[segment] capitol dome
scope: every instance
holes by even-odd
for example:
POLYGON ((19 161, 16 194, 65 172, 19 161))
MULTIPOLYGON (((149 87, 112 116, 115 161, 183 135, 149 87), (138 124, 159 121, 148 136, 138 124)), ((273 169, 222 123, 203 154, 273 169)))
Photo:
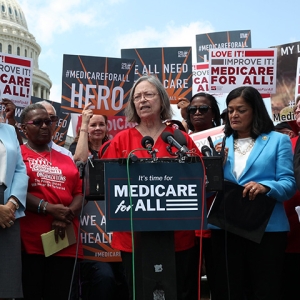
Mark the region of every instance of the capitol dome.
POLYGON ((49 100, 50 90, 52 83, 48 75, 39 69, 38 59, 41 52, 41 48, 35 39, 35 38, 28 30, 26 19, 24 14, 19 4, 16 0, 0 0, 0 52, 15 55, 32 58, 33 64, 33 76, 32 80, 33 84, 32 91, 32 96, 33 96, 49 100))

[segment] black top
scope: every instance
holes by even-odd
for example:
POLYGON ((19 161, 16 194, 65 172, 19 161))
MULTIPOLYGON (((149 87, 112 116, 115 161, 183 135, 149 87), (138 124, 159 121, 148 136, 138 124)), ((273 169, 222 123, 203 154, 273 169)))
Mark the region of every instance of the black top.
MULTIPOLYGON (((77 142, 72 142, 74 143, 71 143, 69 147, 69 151, 74 155, 76 150, 77 144, 77 142)), ((92 154, 94 159, 98 159, 98 151, 94 150, 89 148, 90 153, 92 154)))

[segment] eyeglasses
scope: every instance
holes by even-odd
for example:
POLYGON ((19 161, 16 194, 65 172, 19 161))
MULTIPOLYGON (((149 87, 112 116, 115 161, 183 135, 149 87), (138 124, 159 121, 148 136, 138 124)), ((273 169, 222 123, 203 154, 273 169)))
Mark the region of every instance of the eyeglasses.
POLYGON ((54 115, 51 115, 50 118, 53 123, 58 121, 58 116, 54 115))
POLYGON ((158 95, 158 93, 144 92, 146 93, 141 93, 133 95, 133 101, 136 103, 140 102, 142 99, 143 96, 145 100, 149 100, 153 99, 155 95, 158 95))
POLYGON ((209 108, 212 108, 208 105, 202 105, 198 106, 189 106, 188 109, 188 113, 193 114, 194 114, 198 111, 203 114, 208 112, 209 108))
POLYGON ((42 127, 44 123, 47 127, 48 126, 52 125, 52 120, 50 119, 35 119, 37 120, 34 120, 30 121, 24 123, 26 124, 33 124, 35 126, 42 127))

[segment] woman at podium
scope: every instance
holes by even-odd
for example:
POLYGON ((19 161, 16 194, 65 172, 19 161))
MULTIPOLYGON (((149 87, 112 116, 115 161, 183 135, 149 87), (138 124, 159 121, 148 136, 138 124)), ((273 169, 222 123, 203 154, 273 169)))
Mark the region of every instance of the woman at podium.
MULTIPOLYGON (((167 149, 168 144, 164 142, 161 136, 163 132, 169 132, 173 135, 175 128, 164 125, 163 121, 167 119, 171 119, 172 114, 169 97, 161 82, 156 77, 147 75, 139 78, 135 83, 131 91, 125 113, 128 122, 134 122, 138 124, 135 127, 119 132, 113 139, 101 158, 127 158, 132 150, 140 148, 143 137, 147 136, 152 138, 152 144, 145 146, 157 150, 156 154, 157 158, 168 157, 174 158, 167 149)), ((197 299, 197 269, 195 247, 195 235, 194 231, 174 231, 175 247, 176 274, 177 284, 177 300, 188 300, 197 299)), ((114 232, 112 242, 112 246, 121 251, 122 260, 130 289, 130 299, 132 299, 132 241, 130 232, 114 232)), ((182 132, 186 140, 186 145, 189 150, 193 150, 197 155, 201 154, 197 147, 187 133, 182 132)), ((144 151, 140 150, 133 153, 139 158, 152 158, 148 151, 144 151)))

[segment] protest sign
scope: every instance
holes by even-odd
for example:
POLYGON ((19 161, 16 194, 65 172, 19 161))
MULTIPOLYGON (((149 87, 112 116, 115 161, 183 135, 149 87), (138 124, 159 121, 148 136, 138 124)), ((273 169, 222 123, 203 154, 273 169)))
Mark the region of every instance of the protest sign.
POLYGON ((213 142, 217 141, 222 139, 224 135, 224 125, 220 125, 222 126, 215 127, 207 130, 204 130, 200 132, 190 134, 190 136, 193 140, 200 151, 201 151, 202 146, 207 145, 205 146, 210 146, 208 141, 207 138, 209 136, 211 137, 213 142))
POLYGON ((104 214, 105 210, 105 201, 90 201, 85 205, 83 214, 81 220, 81 226, 80 230, 81 240, 83 245, 84 257, 85 260, 93 261, 116 262, 121 261, 121 256, 120 251, 112 248, 111 245, 111 241, 113 233, 110 231, 106 231, 106 219, 104 214))
POLYGON ((295 119, 293 108, 294 110, 295 100, 300 93, 299 85, 300 85, 299 77, 300 69, 299 61, 300 53, 300 42, 291 43, 272 47, 277 51, 277 83, 276 90, 271 96, 271 101, 273 120, 275 122, 291 121, 295 119))
POLYGON ((277 51, 274 49, 260 50, 262 49, 210 49, 209 70, 209 90, 212 92, 229 92, 235 88, 247 85, 254 87, 262 94, 270 94, 276 92, 276 67, 277 51))
POLYGON ((94 103, 91 107, 95 114, 103 114, 109 116, 123 115, 123 111, 127 103, 130 90, 133 84, 134 70, 134 60, 128 59, 71 55, 64 55, 63 62, 62 89, 62 111, 69 113, 81 113, 83 108, 90 102, 94 103))
POLYGON ((207 33, 196 35, 197 60, 197 62, 208 62, 209 58, 209 50, 215 48, 217 49, 222 48, 251 48, 251 30, 237 30, 235 31, 228 31, 207 33))
POLYGON ((294 98, 295 96, 295 100, 300 94, 300 57, 297 58, 297 59, 296 80, 295 94, 294 98))
MULTIPOLYGON (((193 95, 197 94, 198 93, 208 93, 209 91, 209 63, 196 63, 198 64, 193 64, 193 95)), ((226 96, 222 93, 211 93, 213 96, 217 97, 223 97, 226 96)), ((223 98, 222 98, 222 103, 223 101, 224 103, 223 98)))
POLYGON ((19 107, 23 107, 27 106, 30 102, 32 85, 32 59, 30 58, 10 55, 8 54, 0 53, 0 90, 2 98, 6 98, 12 101, 15 105, 19 107))
POLYGON ((209 85, 208 87, 209 79, 209 64, 207 63, 196 63, 198 64, 193 64, 193 95, 197 93, 204 92, 208 92, 209 90, 209 85))
POLYGON ((178 98, 191 98, 192 94, 192 47, 166 47, 164 48, 153 48, 131 49, 121 49, 121 57, 133 59, 135 60, 135 81, 141 76, 147 74, 156 76, 161 81, 169 96, 171 104, 177 104, 178 98))
MULTIPOLYGON (((108 116, 107 119, 107 127, 108 131, 109 139, 112 139, 116 134, 122 130, 134 127, 137 124, 130 122, 127 121, 125 116, 108 116)), ((82 119, 82 115, 80 114, 73 114, 75 113, 71 114, 71 121, 73 132, 74 134, 75 132, 75 136, 78 135, 81 125, 82 119)))

